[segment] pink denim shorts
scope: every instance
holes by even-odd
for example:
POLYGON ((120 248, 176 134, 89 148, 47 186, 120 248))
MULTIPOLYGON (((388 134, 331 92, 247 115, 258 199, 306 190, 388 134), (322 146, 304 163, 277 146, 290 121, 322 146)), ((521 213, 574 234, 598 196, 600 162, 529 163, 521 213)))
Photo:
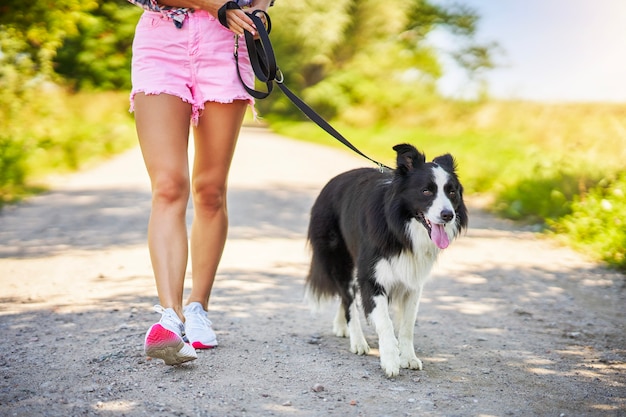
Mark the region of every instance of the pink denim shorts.
MULTIPOLYGON (((132 79, 132 89, 130 97, 130 111, 134 111, 134 98, 137 93, 143 93, 147 95, 168 94, 178 97, 192 106, 191 121, 196 124, 207 101, 223 103, 231 103, 236 100, 246 100, 252 107, 255 101, 245 90, 238 77, 234 55, 234 33, 222 26, 216 18, 203 11, 198 11, 189 14, 185 20, 182 28, 177 28, 171 20, 158 13, 146 11, 142 15, 137 25, 134 38, 131 75, 132 79)), ((241 76, 248 86, 254 86, 254 76, 244 42, 239 41, 239 61, 241 76)))

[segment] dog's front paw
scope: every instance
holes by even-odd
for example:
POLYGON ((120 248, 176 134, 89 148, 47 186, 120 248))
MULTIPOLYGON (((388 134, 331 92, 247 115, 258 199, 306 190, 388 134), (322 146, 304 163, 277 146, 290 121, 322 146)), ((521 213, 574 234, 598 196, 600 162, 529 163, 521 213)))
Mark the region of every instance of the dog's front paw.
POLYGON ((409 369, 422 370, 423 368, 422 361, 413 354, 409 356, 400 358, 400 367, 403 368, 409 369))
POLYGON ((399 372, 401 363, 400 352, 398 346, 397 340, 393 339, 379 339, 379 347, 381 367, 389 378, 399 375, 399 372))
POLYGON ((363 339, 363 340, 351 341, 351 352, 355 353, 359 355, 365 355, 369 353, 370 349, 370 348, 367 342, 363 339))
POLYGON ((400 362, 399 357, 386 358, 381 355, 381 367, 387 376, 387 377, 391 378, 399 375, 400 367, 400 362))

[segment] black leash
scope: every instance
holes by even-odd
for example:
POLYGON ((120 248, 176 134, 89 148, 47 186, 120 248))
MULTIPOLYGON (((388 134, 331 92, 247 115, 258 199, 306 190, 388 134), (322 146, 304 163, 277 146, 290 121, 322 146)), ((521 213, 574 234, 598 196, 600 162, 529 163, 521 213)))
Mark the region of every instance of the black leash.
MULTIPOLYGON (((382 170, 391 168, 371 158, 359 150, 335 129, 322 117, 287 87, 284 83, 284 76, 278 67, 269 36, 271 29, 271 21, 269 16, 264 10, 257 10, 248 14, 255 26, 258 36, 258 40, 248 31, 243 32, 252 67, 256 77, 260 82, 265 84, 267 92, 256 90, 246 85, 240 74, 238 50, 239 46, 239 36, 235 36, 234 56, 240 81, 248 93, 256 99, 263 99, 269 96, 275 82, 292 103, 297 107, 311 120, 336 139, 356 153, 377 165, 382 170), (263 14, 268 25, 266 27, 258 14, 263 14)), ((239 5, 233 1, 229 1, 218 10, 218 19, 223 26, 228 27, 226 19, 226 11, 232 9, 240 9, 239 5)))

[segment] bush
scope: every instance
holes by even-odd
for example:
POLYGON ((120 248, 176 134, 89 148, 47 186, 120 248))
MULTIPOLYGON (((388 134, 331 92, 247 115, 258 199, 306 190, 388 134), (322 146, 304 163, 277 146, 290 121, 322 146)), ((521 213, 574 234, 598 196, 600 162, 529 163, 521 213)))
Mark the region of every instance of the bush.
POLYGON ((580 163, 575 165, 565 162, 551 162, 546 160, 528 168, 527 172, 523 172, 521 177, 508 182, 503 177, 504 183, 494 189, 495 197, 494 211, 504 217, 529 223, 545 224, 546 219, 555 219, 570 214, 572 210, 571 205, 575 198, 586 193, 588 189, 598 182, 598 172, 585 167, 580 163))
POLYGON ((47 174, 72 171, 119 152, 137 143, 132 119, 127 112, 128 106, 127 93, 90 93, 70 94, 60 88, 47 85, 38 95, 21 104, 18 112, 14 113, 10 121, 3 124, 4 130, 0 130, 0 207, 5 203, 17 200, 34 190, 41 189, 36 184, 47 174))
POLYGON ((583 197, 577 197, 571 205, 571 214, 550 222, 553 231, 563 240, 574 247, 589 254, 594 258, 626 272, 626 222, 623 217, 626 212, 626 172, 622 172, 614 181, 605 180, 583 197))

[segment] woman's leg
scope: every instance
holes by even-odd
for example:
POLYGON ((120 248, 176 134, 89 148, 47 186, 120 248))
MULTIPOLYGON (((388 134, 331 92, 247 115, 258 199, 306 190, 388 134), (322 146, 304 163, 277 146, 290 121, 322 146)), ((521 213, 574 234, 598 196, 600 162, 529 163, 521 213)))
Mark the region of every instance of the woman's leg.
POLYGON ((228 219, 226 203, 227 178, 240 129, 247 106, 247 101, 238 100, 231 103, 206 102, 204 110, 194 131, 195 155, 192 174, 192 195, 194 206, 194 218, 191 231, 192 290, 187 303, 198 302, 207 310, 217 268, 224 248, 228 227, 228 219))
POLYGON ((177 97, 165 94, 155 95, 147 95, 140 93, 135 96, 135 113, 136 127, 143 156, 150 179, 152 190, 152 208, 148 228, 148 243, 160 304, 165 308, 172 308, 183 321, 182 300, 188 253, 188 243, 185 216, 189 193, 189 169, 187 153, 191 107, 177 97))

